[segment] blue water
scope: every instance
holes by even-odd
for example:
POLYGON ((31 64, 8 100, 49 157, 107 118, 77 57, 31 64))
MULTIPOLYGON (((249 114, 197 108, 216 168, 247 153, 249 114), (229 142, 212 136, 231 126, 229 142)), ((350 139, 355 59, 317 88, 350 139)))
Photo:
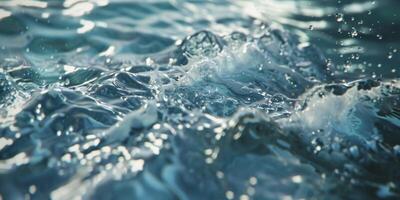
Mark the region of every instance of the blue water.
POLYGON ((29 0, 0 1, 0 199, 220 199, 281 199, 400 199, 400 27, 400 2, 396 0, 369 1, 365 0, 339 1, 312 0, 224 1, 190 1, 66 0, 39 1, 29 0))

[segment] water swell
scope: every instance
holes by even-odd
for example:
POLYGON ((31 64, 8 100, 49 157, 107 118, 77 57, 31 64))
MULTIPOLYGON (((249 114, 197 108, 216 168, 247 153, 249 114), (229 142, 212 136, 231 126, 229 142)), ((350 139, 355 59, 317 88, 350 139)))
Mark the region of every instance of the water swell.
MULTIPOLYGON (((2 123, 0 127, 0 194, 3 199, 23 199, 26 195, 35 199, 71 199, 78 197, 85 199, 240 199, 345 199, 398 198, 399 175, 400 138, 397 133, 400 127, 400 87, 396 79, 378 79, 340 76, 339 67, 330 63, 320 50, 285 29, 250 18, 241 18, 245 30, 222 35, 206 29, 176 40, 163 35, 150 34, 130 30, 125 34, 121 31, 98 27, 93 34, 80 38, 72 38, 67 34, 58 39, 35 35, 24 45, 30 52, 1 60, 0 83, 0 106, 2 123), (106 47, 115 35, 122 44, 119 48, 106 47), (57 57, 47 62, 42 59, 48 54, 57 57), (84 46, 82 56, 72 51, 84 46), (126 60, 120 58, 127 54, 133 57, 126 60), (85 60, 93 54, 98 55, 93 59, 85 60)), ((159 9, 174 11, 176 7, 161 3, 146 7, 137 5, 138 13, 128 12, 130 17, 139 20, 159 9)), ((19 24, 13 21, 14 29, 1 33, 10 35, 24 32, 19 24)), ((23 21, 25 14, 6 19, 23 21)), ((158 22, 156 27, 167 27, 172 24, 158 22)), ((113 8, 99 6, 95 11, 113 8)), ((121 8, 125 4, 114 4, 121 8)))

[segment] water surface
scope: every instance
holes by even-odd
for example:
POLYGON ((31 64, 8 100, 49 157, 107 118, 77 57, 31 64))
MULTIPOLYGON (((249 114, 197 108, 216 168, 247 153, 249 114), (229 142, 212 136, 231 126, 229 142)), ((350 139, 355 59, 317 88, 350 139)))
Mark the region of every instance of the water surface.
POLYGON ((64 0, 45 1, 14 0, 0 2, 0 199, 277 199, 400 199, 400 134, 400 67, 400 29, 399 2, 395 0, 368 1, 364 0, 342 1, 312 0, 226 1, 190 1, 64 0))

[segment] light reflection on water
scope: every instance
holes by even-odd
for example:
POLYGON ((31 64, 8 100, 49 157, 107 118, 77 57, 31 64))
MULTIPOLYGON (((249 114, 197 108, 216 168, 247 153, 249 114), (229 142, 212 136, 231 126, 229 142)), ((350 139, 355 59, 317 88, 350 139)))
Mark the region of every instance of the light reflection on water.
POLYGON ((12 0, 0 2, 0 199, 74 199, 302 199, 370 199, 399 197, 399 168, 400 141, 397 131, 400 125, 399 101, 399 18, 397 9, 400 4, 394 0, 368 1, 355 0, 350 2, 313 0, 227 1, 206 2, 198 1, 180 1, 72 0, 60 1, 12 0))
MULTIPOLYGON (((192 3, 180 1, 175 1, 168 4, 174 9, 157 9, 157 15, 153 15, 152 8, 147 11, 146 5, 140 6, 129 11, 129 7, 123 8, 117 12, 108 11, 109 2, 105 0, 91 1, 63 1, 45 2, 37 1, 8 1, 2 2, 3 8, 1 12, 3 17, 9 16, 12 12, 19 13, 18 7, 28 9, 34 16, 40 12, 43 24, 53 14, 53 23, 62 23, 70 17, 76 18, 66 23, 59 35, 66 34, 70 29, 75 29, 78 34, 87 33, 93 42, 102 41, 98 45, 90 44, 88 45, 95 48, 98 54, 113 46, 117 53, 124 54, 126 47, 123 45, 129 45, 129 41, 123 41, 102 36, 103 30, 117 31, 121 34, 132 32, 158 33, 162 36, 176 40, 203 29, 208 29, 219 34, 228 34, 234 31, 248 32, 239 23, 247 17, 253 17, 262 21, 287 27, 300 37, 301 41, 306 42, 318 43, 320 47, 333 62, 341 66, 346 72, 365 73, 371 76, 393 77, 388 71, 395 68, 398 61, 398 56, 393 56, 399 47, 393 34, 397 31, 394 27, 398 20, 395 12, 383 16, 382 10, 389 6, 392 1, 388 0, 382 1, 355 1, 351 3, 308 1, 240 1, 221 6, 225 3, 192 3), (224 23, 223 19, 234 19, 242 18, 232 23, 224 23), (110 13, 109 17, 105 17, 105 13, 110 13), (383 46, 381 40, 386 41, 383 46), (389 17, 386 21, 385 17, 389 17)), ((46 26, 47 31, 41 34, 54 34, 56 30, 46 26)), ((123 5, 125 1, 115 1, 110 5, 123 5)), ((14 40, 23 41, 24 39, 13 38, 14 40)), ((23 42, 19 48, 27 45, 23 42)), ((141 4, 133 2, 134 5, 141 4)))

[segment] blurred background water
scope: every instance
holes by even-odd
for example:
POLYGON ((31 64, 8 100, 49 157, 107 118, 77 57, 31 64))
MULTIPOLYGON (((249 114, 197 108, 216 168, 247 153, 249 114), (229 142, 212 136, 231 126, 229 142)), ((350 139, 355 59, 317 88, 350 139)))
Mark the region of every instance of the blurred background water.
POLYGON ((64 0, 39 1, 32 0, 2 0, 0 7, 0 199, 277 199, 400 199, 400 134, 400 92, 398 80, 400 76, 400 2, 396 0, 337 0, 197 1, 64 0))

